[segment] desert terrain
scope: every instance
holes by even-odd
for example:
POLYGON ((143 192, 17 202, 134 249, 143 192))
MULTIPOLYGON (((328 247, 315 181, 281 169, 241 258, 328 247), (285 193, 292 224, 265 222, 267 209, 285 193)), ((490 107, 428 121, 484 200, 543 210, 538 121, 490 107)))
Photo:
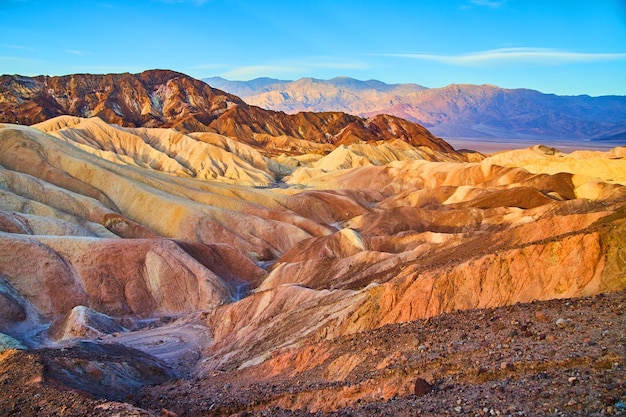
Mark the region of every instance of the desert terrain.
POLYGON ((337 112, 287 114, 260 109, 179 73, 154 71, 135 75, 44 77, 3 77, 0 104, 0 358, 0 415, 122 415, 126 416, 293 415, 614 415, 626 414, 625 358, 626 234, 626 148, 566 151, 540 145, 488 154, 455 148, 420 125, 382 114, 366 119, 337 112))

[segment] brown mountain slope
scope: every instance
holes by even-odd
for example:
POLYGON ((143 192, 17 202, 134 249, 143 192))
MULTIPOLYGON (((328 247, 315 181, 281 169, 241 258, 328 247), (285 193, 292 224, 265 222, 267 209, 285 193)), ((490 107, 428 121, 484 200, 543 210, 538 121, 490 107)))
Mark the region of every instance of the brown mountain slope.
POLYGON ((33 124, 61 115, 71 115, 83 117, 97 116, 108 122, 126 126, 167 127, 177 127, 188 130, 202 130, 229 107, 244 103, 235 96, 210 88, 205 84, 179 73, 155 70, 133 75, 128 73, 101 75, 79 74, 57 77, 41 76, 37 77, 5 76, 0 77, 0 109, 1 121, 10 123, 33 124))
MULTIPOLYGON (((399 138, 411 144, 427 146, 439 151, 454 153, 452 147, 420 126, 392 116, 378 116, 369 120, 339 112, 286 114, 248 105, 237 97, 212 88, 205 83, 180 73, 162 70, 154 70, 136 74, 116 74, 100 75, 80 74, 58 77, 42 77, 0 76, 0 122, 32 125, 61 115, 85 117, 98 117, 107 122, 130 127, 171 127, 183 132, 216 132, 245 142, 263 149, 268 137, 281 137, 327 144, 345 144, 360 141, 389 140, 399 138)), ((288 143, 280 152, 297 153, 298 147, 288 143)))

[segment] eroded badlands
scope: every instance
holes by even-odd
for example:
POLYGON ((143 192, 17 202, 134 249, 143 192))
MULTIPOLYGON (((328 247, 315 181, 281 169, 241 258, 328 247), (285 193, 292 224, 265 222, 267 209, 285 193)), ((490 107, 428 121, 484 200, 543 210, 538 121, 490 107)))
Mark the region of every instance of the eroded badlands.
MULTIPOLYGON (((93 118, 62 116, 31 126, 0 124, 0 345, 30 349, 48 363, 41 383, 81 390, 97 399, 123 401, 155 413, 173 406, 165 389, 151 400, 145 386, 197 380, 205 390, 222 383, 224 373, 244 373, 248 381, 282 378, 281 384, 294 384, 314 369, 340 385, 363 374, 364 352, 347 352, 330 362, 332 341, 369 336, 383 328, 455 312, 624 291, 626 283, 626 150, 563 153, 540 146, 488 156, 454 151, 443 146, 421 146, 401 139, 365 143, 354 138, 341 144, 308 143, 288 136, 281 152, 211 132, 184 132, 168 129, 121 127, 93 118), (60 347, 70 352, 64 360, 54 355, 60 347)), ((419 366, 403 371, 394 365, 392 347, 382 348, 391 356, 376 369, 397 379, 379 396, 377 383, 362 384, 350 396, 330 388, 310 388, 311 394, 261 400, 244 396, 240 404, 221 409, 195 402, 191 415, 266 409, 329 411, 414 394, 407 386, 418 378, 419 366)), ((3 367, 21 359, 19 352, 9 350, 3 354, 3 367)), ((611 366, 624 367, 624 356, 611 351, 611 366)), ((184 405, 174 411, 185 415, 184 405)))

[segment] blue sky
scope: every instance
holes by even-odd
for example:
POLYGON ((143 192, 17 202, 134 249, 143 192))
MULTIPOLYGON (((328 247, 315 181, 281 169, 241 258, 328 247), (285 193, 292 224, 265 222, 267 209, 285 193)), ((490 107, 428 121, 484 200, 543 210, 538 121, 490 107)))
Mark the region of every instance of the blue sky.
POLYGON ((282 79, 349 77, 380 80, 389 83, 415 83, 430 87, 441 87, 452 83, 493 84, 507 88, 527 88, 564 95, 626 95, 626 0, 435 0, 431 1, 409 0, 358 1, 348 0, 251 1, 245 0, 145 0, 141 1, 97 0, 0 0, 0 74, 61 75, 75 73, 139 72, 152 68, 172 69, 200 78, 218 75, 228 79, 247 80, 263 76, 282 79))

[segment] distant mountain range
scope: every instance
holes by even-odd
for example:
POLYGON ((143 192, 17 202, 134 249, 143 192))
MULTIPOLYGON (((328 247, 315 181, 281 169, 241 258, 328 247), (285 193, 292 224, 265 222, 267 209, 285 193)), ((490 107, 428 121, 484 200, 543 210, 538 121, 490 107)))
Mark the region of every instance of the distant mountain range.
POLYGON ((363 81, 342 77, 325 80, 307 78, 291 81, 262 78, 249 81, 229 81, 219 77, 202 79, 211 86, 239 96, 249 104, 268 109, 293 113, 304 111, 341 111, 364 117, 380 114, 388 114, 403 118, 423 125, 436 135, 443 137, 534 139, 558 139, 626 142, 626 96, 559 96, 526 89, 506 89, 491 85, 451 85, 441 88, 428 88, 415 84, 388 84, 375 80, 363 81))
POLYGON ((414 146, 426 146, 438 151, 455 152, 449 144, 433 135, 424 127, 397 117, 379 115, 366 119, 341 112, 287 114, 263 109, 246 103, 236 96, 211 87, 205 83, 181 73, 167 70, 151 70, 136 74, 107 74, 103 75, 79 74, 56 77, 45 76, 29 77, 14 75, 0 75, 0 123, 16 123, 30 125, 62 115, 85 117, 98 117, 106 122, 128 127, 174 128, 182 132, 216 132, 264 150, 292 154, 305 153, 314 147, 321 151, 320 145, 330 147, 322 152, 328 152, 338 145, 360 142, 400 139, 414 146))

